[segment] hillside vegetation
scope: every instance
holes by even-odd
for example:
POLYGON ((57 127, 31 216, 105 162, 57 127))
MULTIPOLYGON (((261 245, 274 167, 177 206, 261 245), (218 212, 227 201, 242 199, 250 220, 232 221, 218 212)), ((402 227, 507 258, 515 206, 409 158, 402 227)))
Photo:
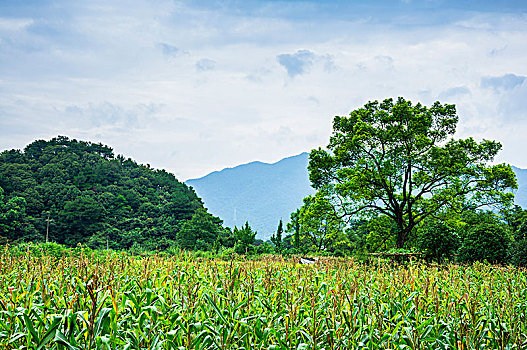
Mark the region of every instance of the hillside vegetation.
POLYGON ((0 236, 4 242, 23 241, 41 242, 46 240, 46 232, 50 232, 47 240, 72 246, 82 242, 95 248, 99 247, 121 249, 140 247, 147 249, 165 249, 176 243, 183 228, 195 217, 194 221, 201 219, 208 228, 212 241, 216 239, 221 227, 221 221, 207 213, 201 200, 194 191, 176 179, 173 174, 141 165, 120 155, 115 156, 112 149, 104 145, 58 137, 48 141, 40 140, 31 143, 23 150, 10 150, 0 153, 0 236))

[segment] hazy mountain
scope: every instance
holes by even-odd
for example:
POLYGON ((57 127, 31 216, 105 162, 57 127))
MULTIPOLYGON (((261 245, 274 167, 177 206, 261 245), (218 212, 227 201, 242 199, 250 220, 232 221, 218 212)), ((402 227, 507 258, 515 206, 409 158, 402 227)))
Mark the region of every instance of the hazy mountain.
MULTIPOLYGON (((276 163, 270 164, 259 162, 253 162, 211 173, 202 178, 189 180, 185 183, 194 188, 212 214, 218 216, 224 220, 225 225, 231 227, 243 225, 247 220, 258 233, 258 238, 268 239, 275 230, 281 217, 287 223, 291 213, 301 206, 303 198, 315 192, 310 186, 307 169, 308 159, 308 153, 303 153, 299 155, 283 159, 276 163)), ((515 191, 515 203, 527 209, 527 169, 512 167, 518 178, 519 189, 515 191)))
POLYGON ((516 175, 519 186, 518 190, 515 191, 515 203, 521 206, 525 209, 527 209, 527 169, 522 169, 512 166, 512 168, 516 175))
POLYGON ((290 214, 302 205, 303 198, 315 192, 310 186, 307 170, 308 153, 301 154, 283 159, 276 163, 271 164, 259 162, 254 162, 214 172, 198 179, 187 180, 186 184, 193 187, 211 213, 223 219, 225 225, 231 227, 243 225, 247 221, 258 233, 257 238, 267 239, 276 231, 280 218, 284 219, 284 224, 289 221, 290 214))

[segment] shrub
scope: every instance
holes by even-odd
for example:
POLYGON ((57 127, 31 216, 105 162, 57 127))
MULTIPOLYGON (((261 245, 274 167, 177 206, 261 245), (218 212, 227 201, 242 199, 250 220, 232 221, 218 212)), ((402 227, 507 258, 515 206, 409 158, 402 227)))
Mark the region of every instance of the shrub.
POLYGON ((222 249, 221 256, 224 259, 229 259, 233 257, 236 253, 235 252, 234 247, 229 247, 231 248, 227 248, 223 250, 222 249))
POLYGON ((234 249, 235 252, 240 255, 252 255, 256 253, 256 249, 255 246, 251 245, 248 245, 240 241, 237 241, 235 246, 234 249))
POLYGON ((486 220, 468 228, 465 234, 462 245, 459 252, 459 259, 463 262, 470 262, 486 260, 492 263, 503 263, 506 259, 509 246, 511 239, 507 227, 501 224, 496 220, 486 220))
POLYGON ((419 236, 417 244, 418 249, 422 251, 427 259, 439 262, 445 259, 450 259, 460 246, 460 239, 455 230, 442 221, 438 220, 428 221, 422 228, 420 236, 419 236))
POLYGON ((338 257, 343 257, 347 256, 347 251, 344 250, 339 248, 340 249, 336 249, 333 253, 333 256, 338 257))
POLYGON ((205 251, 200 250, 196 251, 193 251, 192 254, 194 258, 209 259, 209 260, 214 258, 215 256, 215 254, 214 253, 210 251, 205 251))
POLYGON ((35 243, 29 242, 27 243, 21 243, 16 245, 10 246, 10 249, 13 254, 17 256, 22 256, 28 254, 35 257, 48 256, 52 256, 58 258, 63 256, 63 254, 70 254, 71 249, 59 244, 53 242, 45 243, 35 243))
POLYGON ((270 254, 274 252, 274 247, 270 244, 267 242, 263 242, 263 243, 257 246, 255 246, 256 250, 256 254, 270 254))

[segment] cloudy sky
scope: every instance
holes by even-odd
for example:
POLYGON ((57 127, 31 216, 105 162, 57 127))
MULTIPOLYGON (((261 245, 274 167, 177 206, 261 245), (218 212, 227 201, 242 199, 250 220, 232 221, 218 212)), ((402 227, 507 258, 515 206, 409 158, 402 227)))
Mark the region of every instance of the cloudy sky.
POLYGON ((460 118, 456 137, 472 137, 500 140, 504 146, 498 160, 527 168, 527 11, 527 1, 404 0, 358 1, 292 1, 228 0, 224 1, 106 0, 1 0, 0 5, 0 149, 22 148, 35 139, 47 139, 60 135, 107 144, 119 153, 155 167, 169 170, 182 180, 203 176, 209 172, 255 160, 271 162, 325 145, 330 137, 332 116, 345 114, 371 100, 400 96, 429 105, 437 100, 457 105, 460 118))

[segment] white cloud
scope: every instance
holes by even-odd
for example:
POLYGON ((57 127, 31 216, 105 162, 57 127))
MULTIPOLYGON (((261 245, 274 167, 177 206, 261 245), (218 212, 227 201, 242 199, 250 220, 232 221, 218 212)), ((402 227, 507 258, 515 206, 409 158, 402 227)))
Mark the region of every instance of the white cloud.
POLYGON ((168 56, 175 57, 182 53, 182 50, 176 46, 165 43, 158 43, 157 45, 161 50, 164 55, 168 56))
POLYGON ((33 19, 29 18, 4 18, 0 17, 0 33, 19 31, 25 29, 29 26, 33 24, 33 19))
POLYGON ((323 55, 318 55, 308 50, 302 49, 293 54, 281 54, 276 57, 279 64, 285 68, 289 77, 293 78, 296 76, 309 72, 314 64, 322 61, 324 69, 328 72, 332 72, 337 68, 333 60, 333 56, 329 54, 323 55))
POLYGON ((503 122, 512 125, 518 125, 518 123, 524 123, 527 127, 527 110, 525 106, 525 101, 527 101, 527 81, 524 79, 521 84, 513 84, 514 88, 507 84, 508 88, 506 92, 500 97, 500 101, 498 105, 498 109, 503 117, 503 122))

